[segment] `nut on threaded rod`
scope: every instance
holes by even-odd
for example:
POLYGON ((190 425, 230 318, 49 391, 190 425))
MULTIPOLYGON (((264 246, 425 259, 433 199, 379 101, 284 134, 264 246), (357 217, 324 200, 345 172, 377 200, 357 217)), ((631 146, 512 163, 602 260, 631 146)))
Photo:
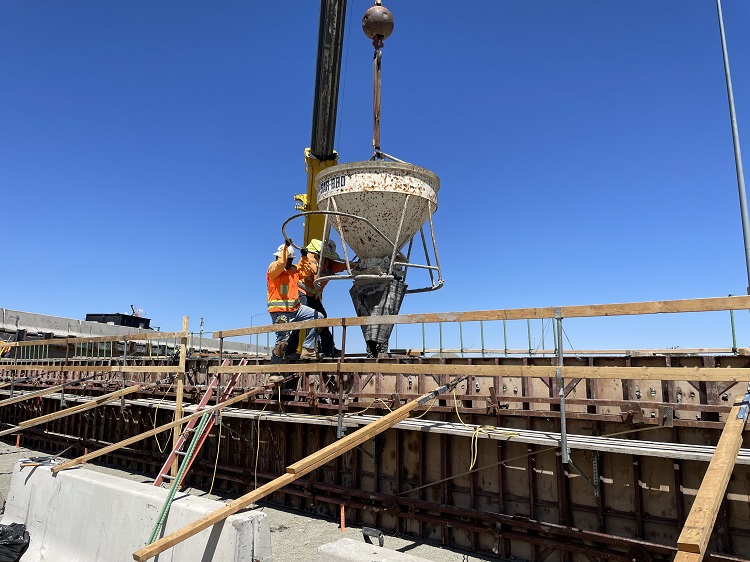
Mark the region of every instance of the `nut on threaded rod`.
POLYGON ((389 37, 393 30, 394 26, 394 22, 393 17, 390 11, 378 3, 366 11, 363 17, 362 24, 363 31, 368 38, 373 40, 373 43, 376 48, 382 47, 382 41, 389 37))

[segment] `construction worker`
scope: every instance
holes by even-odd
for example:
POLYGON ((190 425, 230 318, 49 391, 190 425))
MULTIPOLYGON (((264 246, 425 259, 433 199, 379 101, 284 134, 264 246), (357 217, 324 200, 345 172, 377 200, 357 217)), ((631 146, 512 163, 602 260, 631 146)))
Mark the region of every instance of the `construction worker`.
MULTIPOLYGON (((301 249, 301 257, 297 265, 299 276, 298 288, 301 303, 319 312, 323 317, 327 317, 327 313, 322 303, 322 293, 327 281, 319 282, 317 289, 314 283, 316 277, 323 277, 344 271, 346 267, 341 257, 337 254, 335 242, 326 239, 322 262, 320 260, 322 245, 321 241, 317 239, 312 239, 306 248, 301 249)), ((328 327, 319 329, 321 349, 323 355, 329 357, 341 357, 341 351, 335 348, 333 337, 328 327)))
MULTIPOLYGON (((290 322, 311 320, 320 317, 320 312, 300 303, 298 286, 299 278, 299 273, 293 262, 295 255, 291 240, 287 238, 274 254, 276 260, 269 265, 266 278, 267 282, 267 306, 273 324, 290 322)), ((290 330, 276 332, 276 343, 271 355, 271 364, 282 363, 287 353, 290 330)), ((307 330, 300 359, 317 359, 316 347, 317 329, 307 330)))

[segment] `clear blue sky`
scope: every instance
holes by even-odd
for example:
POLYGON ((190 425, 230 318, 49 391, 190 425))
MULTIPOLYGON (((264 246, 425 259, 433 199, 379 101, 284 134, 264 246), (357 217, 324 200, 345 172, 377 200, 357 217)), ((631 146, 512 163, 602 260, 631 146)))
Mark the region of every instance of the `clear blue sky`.
MULTIPOLYGON (((407 297, 402 313, 624 302, 744 294, 747 284, 734 162, 715 4, 713 0, 503 0, 494 2, 387 1, 397 24, 383 54, 382 144, 384 151, 437 172, 442 181, 434 220, 446 287, 437 292, 407 297)), ((305 190, 303 151, 310 141, 319 2, 25 1, 0 2, 0 189, 3 213, 2 307, 82 319, 87 312, 127 312, 134 303, 164 329, 178 329, 185 313, 196 331, 201 315, 209 331, 265 322, 265 270, 281 237, 281 223, 295 212, 292 196, 305 190)), ((573 347, 730 346, 728 314, 567 324, 573 347)), ((342 163, 370 158, 372 49, 359 24, 371 1, 349 0, 336 144, 342 163)), ((750 155, 750 2, 723 0, 740 134, 750 155)), ((328 287, 325 301, 331 316, 353 315, 345 283, 328 287)), ((750 314, 737 315, 739 345, 750 345, 750 314)), ((526 326, 512 326, 512 346, 526 346, 526 326)), ((488 347, 499 346, 497 325, 485 328, 488 347)), ((465 345, 479 346, 475 328, 466 327, 465 345)), ((419 345, 403 331, 398 345, 419 345)))

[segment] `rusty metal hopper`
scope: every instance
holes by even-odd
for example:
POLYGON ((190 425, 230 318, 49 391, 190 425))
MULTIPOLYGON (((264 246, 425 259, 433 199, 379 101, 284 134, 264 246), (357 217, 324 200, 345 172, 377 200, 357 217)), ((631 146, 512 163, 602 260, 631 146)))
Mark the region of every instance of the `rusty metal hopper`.
POLYGON ((332 166, 322 171, 315 177, 318 209, 338 213, 330 219, 330 223, 361 259, 390 256, 404 246, 437 209, 438 176, 429 170, 411 164, 399 162, 365 161, 332 166), (354 217, 362 217, 366 221, 354 217))

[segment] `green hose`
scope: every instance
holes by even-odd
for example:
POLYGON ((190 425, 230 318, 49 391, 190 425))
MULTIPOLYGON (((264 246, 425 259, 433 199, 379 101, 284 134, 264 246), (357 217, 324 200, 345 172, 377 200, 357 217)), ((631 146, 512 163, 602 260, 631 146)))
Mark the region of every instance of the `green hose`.
POLYGON ((198 442, 212 415, 211 413, 206 413, 201 418, 190 444, 187 452, 172 483, 167 497, 159 515, 156 523, 146 544, 149 545, 153 543, 158 535, 161 531, 171 504, 180 482, 181 482, 193 455, 198 442))

